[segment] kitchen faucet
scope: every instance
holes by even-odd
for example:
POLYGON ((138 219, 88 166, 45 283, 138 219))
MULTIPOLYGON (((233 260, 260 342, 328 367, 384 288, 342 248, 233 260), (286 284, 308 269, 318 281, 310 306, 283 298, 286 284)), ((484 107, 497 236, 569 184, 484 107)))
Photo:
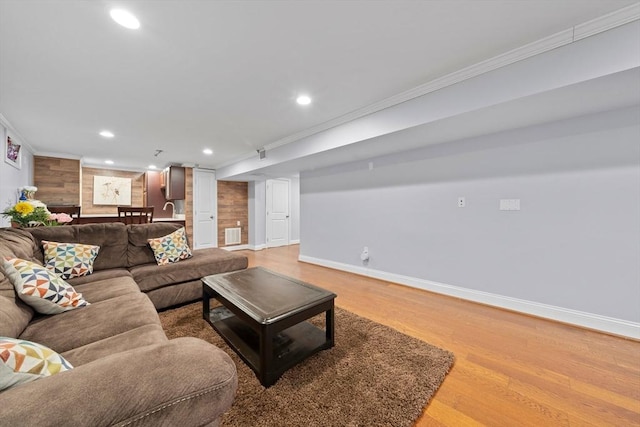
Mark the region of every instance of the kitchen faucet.
POLYGON ((173 210, 173 214, 175 215, 175 206, 173 202, 169 201, 168 201, 164 204, 163 209, 163 211, 166 210, 168 205, 171 205, 173 210))

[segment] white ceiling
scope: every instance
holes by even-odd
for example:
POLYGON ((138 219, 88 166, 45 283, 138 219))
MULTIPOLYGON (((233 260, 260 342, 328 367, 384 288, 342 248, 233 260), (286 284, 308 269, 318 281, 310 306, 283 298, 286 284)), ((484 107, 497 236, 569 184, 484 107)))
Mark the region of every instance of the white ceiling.
MULTIPOLYGON (((106 158, 116 161, 114 167, 140 169, 154 162, 160 168, 169 163, 188 163, 215 168, 244 157, 255 150, 476 63, 637 2, 625 0, 608 0, 310 1, 122 1, 0 0, 0 112, 37 154, 80 155, 86 164, 103 165, 106 158), (107 11, 114 6, 123 6, 137 15, 143 25, 135 32, 113 23, 107 11), (313 96, 313 103, 305 108, 297 105, 294 97, 303 92, 313 96), (113 140, 105 140, 97 133, 106 128, 117 134, 113 140), (213 157, 201 154, 205 146, 214 150, 213 157), (164 150, 158 158, 153 157, 156 149, 164 150)), ((295 168, 313 168, 313 160, 295 168)))

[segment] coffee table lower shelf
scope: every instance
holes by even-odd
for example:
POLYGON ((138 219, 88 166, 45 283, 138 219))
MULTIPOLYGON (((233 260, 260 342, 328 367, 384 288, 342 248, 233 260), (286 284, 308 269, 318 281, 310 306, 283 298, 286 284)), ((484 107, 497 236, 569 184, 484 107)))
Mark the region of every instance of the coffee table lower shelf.
POLYGON ((333 342, 328 341, 326 331, 321 329, 310 323, 305 321, 278 332, 273 338, 272 344, 273 349, 270 361, 266 367, 261 366, 260 335, 250 327, 248 323, 240 319, 223 305, 210 310, 208 319, 204 317, 226 342, 256 374, 263 386, 270 386, 287 370, 314 354, 318 352, 333 347, 333 342))

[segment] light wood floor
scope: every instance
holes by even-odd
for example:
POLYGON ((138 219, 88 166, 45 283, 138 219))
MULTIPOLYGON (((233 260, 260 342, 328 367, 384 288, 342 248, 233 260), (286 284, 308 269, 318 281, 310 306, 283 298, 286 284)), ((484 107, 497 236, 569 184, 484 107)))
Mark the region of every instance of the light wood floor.
POLYGON ((259 265, 331 290, 337 294, 336 305, 377 322, 387 325, 429 343, 452 351, 457 359, 453 368, 415 426, 640 426, 640 342, 621 338, 428 292, 297 261, 298 245, 286 247, 257 251, 242 251, 249 259, 250 266, 259 265))

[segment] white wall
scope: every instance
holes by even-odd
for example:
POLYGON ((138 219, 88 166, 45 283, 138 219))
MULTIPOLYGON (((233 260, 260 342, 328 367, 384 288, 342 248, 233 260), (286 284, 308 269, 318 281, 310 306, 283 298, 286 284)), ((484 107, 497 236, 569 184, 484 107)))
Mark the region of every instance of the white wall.
MULTIPOLYGON (((18 189, 23 186, 29 185, 33 185, 33 154, 19 137, 8 128, 7 124, 0 120, 0 136, 2 143, 2 157, 0 160, 0 213, 17 202, 19 195, 18 189), (11 137, 12 141, 21 144, 22 148, 21 168, 17 169, 4 161, 4 150, 6 150, 6 144, 7 136, 11 137)), ((0 216, 0 227, 6 227, 10 226, 10 220, 0 216)))
POLYGON ((640 108, 635 107, 434 146, 372 160, 374 170, 369 170, 369 162, 355 163, 301 174, 301 260, 394 279, 418 286, 544 315, 549 309, 552 317, 605 329, 620 320, 623 328, 612 332, 635 335, 640 331, 640 138, 640 108), (521 199, 521 211, 499 211, 500 198, 521 199), (366 266, 358 259, 363 247, 368 245, 372 259, 366 266), (468 207, 457 208, 457 197, 464 196, 468 207))
POLYGON ((251 181, 248 183, 249 225, 249 246, 254 249, 262 249, 266 247, 266 181, 251 181))
POLYGON ((290 240, 292 244, 299 242, 300 238, 300 181, 299 177, 290 177, 290 240))

